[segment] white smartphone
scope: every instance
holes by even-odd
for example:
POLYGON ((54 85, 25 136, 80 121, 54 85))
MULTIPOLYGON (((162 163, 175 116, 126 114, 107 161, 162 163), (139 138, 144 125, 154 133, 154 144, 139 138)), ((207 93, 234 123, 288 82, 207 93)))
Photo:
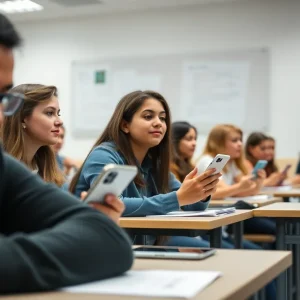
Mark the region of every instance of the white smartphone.
POLYGON ((120 196, 129 183, 134 179, 137 174, 137 167, 135 166, 120 165, 108 164, 103 169, 88 192, 87 197, 83 200, 86 202, 93 202, 104 203, 104 198, 106 194, 113 194, 117 196, 120 196))
POLYGON ((230 157, 229 155, 221 154, 217 154, 209 165, 206 169, 207 170, 214 168, 217 170, 211 175, 214 175, 221 172, 224 167, 230 159, 230 157))
POLYGON ((140 246, 133 249, 134 251, 134 256, 137 258, 142 258, 165 259, 173 259, 194 260, 199 260, 204 259, 216 253, 216 249, 208 248, 194 248, 184 247, 152 246, 140 246))

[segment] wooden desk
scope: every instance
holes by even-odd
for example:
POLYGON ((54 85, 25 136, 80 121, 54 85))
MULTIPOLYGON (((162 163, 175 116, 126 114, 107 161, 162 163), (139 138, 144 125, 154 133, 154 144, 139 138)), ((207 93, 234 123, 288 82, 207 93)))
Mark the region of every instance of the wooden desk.
POLYGON ((300 203, 293 203, 285 202, 283 203, 276 203, 253 210, 253 215, 256 217, 273 217, 276 221, 276 248, 279 250, 284 250, 288 249, 293 250, 294 260, 293 268, 291 268, 288 272, 287 280, 285 274, 281 275, 278 282, 278 299, 286 299, 286 291, 288 294, 287 299, 292 299, 293 281, 292 279, 295 275, 296 291, 296 299, 300 299, 300 203))
MULTIPOLYGON (((267 205, 278 202, 282 202, 284 200, 280 197, 272 197, 272 198, 265 200, 247 200, 246 202, 255 206, 258 207, 266 206, 267 205)), ((224 200, 211 200, 210 203, 210 207, 219 207, 229 205, 233 205, 239 200, 238 196, 236 199, 224 200)))
MULTIPOLYGON (((136 259, 134 264, 133 269, 138 270, 148 269, 183 270, 210 270, 221 271, 223 275, 197 295, 191 300, 200 300, 204 299, 215 300, 240 300, 245 299, 255 293, 285 270, 291 265, 292 261, 291 253, 284 251, 234 250, 224 250, 220 249, 213 257, 200 261, 168 260, 140 259, 136 259)), ((35 294, 6 296, 0 297, 1 300, 102 300, 132 300, 130 299, 138 300, 147 299, 144 297, 118 296, 83 294, 76 294, 56 292, 44 293, 35 294)), ((175 300, 179 298, 154 298, 158 300, 167 300, 165 299, 175 300)))
POLYGON ((262 190, 261 193, 264 194, 272 195, 275 197, 280 197, 284 198, 284 201, 288 203, 289 197, 300 197, 300 188, 293 188, 289 190, 284 190, 278 189, 277 190, 275 186, 273 190, 273 188, 268 190, 262 190))
POLYGON ((221 247, 221 230, 222 226, 232 224, 235 236, 236 248, 242 248, 243 221, 252 217, 252 210, 237 210, 235 213, 217 217, 158 217, 154 218, 142 217, 124 217, 120 219, 120 226, 127 229, 131 229, 134 234, 141 235, 167 235, 171 236, 174 235, 183 236, 181 235, 195 236, 203 234, 203 231, 210 231, 210 242, 212 247, 219 248, 221 247))

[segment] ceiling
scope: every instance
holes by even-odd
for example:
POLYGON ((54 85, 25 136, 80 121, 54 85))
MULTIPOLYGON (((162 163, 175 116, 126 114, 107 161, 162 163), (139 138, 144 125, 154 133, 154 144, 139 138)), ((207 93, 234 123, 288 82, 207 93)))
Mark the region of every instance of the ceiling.
MULTIPOLYGON (((44 10, 36 12, 17 14, 9 14, 10 19, 16 22, 28 22, 37 20, 70 18, 79 17, 85 17, 94 15, 125 12, 132 11, 138 11, 163 8, 180 7, 199 4, 222 3, 233 2, 238 0, 33 0, 35 2, 43 6, 44 10)), ((1 3, 6 0, 0 0, 1 3)))

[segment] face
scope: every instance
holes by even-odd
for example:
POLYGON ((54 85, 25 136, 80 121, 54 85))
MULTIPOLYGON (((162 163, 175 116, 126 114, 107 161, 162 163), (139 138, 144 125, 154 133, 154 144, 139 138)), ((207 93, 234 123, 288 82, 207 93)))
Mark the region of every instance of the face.
POLYGON ((166 114, 165 110, 163 106, 158 100, 150 98, 150 99, 145 100, 143 104, 139 109, 134 115, 130 123, 124 121, 122 125, 122 130, 129 135, 132 144, 144 150, 147 150, 160 144, 165 134, 167 129, 166 122, 166 114))
MULTIPOLYGON (((14 63, 13 55, 12 50, 6 48, 2 46, 0 46, 0 93, 6 93, 12 86, 13 67, 14 63)), ((3 108, 1 102, 0 104, 0 125, 2 124, 3 120, 3 108)))
POLYGON ((265 152, 266 160, 269 161, 273 160, 275 155, 275 142, 272 140, 266 140, 265 143, 266 148, 265 152))
POLYGON ((58 137, 58 141, 54 146, 53 144, 53 149, 55 153, 57 153, 62 149, 64 142, 64 135, 65 133, 63 128, 61 126, 60 131, 58 137))
POLYGON ((60 117, 60 112, 59 105, 57 97, 54 96, 49 100, 41 103, 34 108, 32 115, 24 119, 23 125, 27 126, 24 130, 25 138, 29 138, 31 142, 41 146, 46 145, 54 145, 58 142, 59 138, 60 130, 62 123, 60 117))
POLYGON ((242 137, 240 133, 236 131, 231 131, 228 135, 226 140, 225 143, 225 154, 230 155, 231 159, 235 159, 240 157, 241 156, 242 148, 242 137))
POLYGON ((185 159, 189 159, 192 158, 193 155, 196 147, 196 140, 197 136, 196 135, 196 131, 192 128, 190 128, 188 132, 186 134, 180 141, 178 147, 180 155, 185 159))
POLYGON ((250 154, 256 159, 259 160, 267 160, 267 141, 265 140, 266 141, 262 141, 259 145, 255 146, 250 146, 249 149, 250 154))

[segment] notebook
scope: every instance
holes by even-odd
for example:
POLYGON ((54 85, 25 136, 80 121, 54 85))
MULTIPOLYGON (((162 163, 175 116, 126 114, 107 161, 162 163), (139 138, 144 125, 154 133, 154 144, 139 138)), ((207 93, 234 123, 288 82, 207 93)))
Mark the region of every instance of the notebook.
POLYGON ((236 211, 235 207, 230 207, 228 208, 218 209, 214 209, 202 211, 176 211, 170 212, 165 215, 149 215, 146 217, 198 217, 196 216, 203 217, 216 217, 224 215, 233 213, 236 211))

